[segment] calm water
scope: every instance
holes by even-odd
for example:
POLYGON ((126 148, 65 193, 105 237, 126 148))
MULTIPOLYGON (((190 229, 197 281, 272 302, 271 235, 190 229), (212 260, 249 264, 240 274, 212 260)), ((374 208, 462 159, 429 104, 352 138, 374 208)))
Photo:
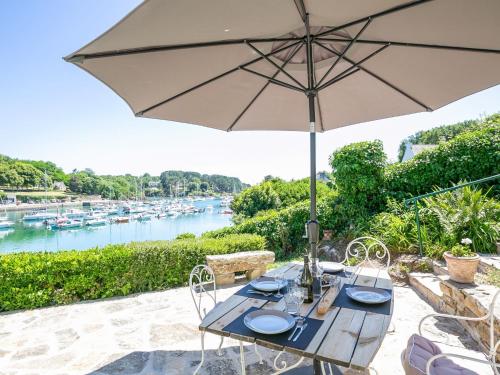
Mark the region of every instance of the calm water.
POLYGON ((191 203, 197 207, 203 208, 209 205, 213 206, 213 212, 180 215, 174 218, 170 217, 158 219, 154 217, 151 221, 141 222, 135 221, 119 224, 108 224, 104 226, 91 228, 87 227, 73 230, 47 230, 42 223, 26 224, 21 220, 26 211, 7 212, 8 219, 16 222, 15 227, 9 230, 0 230, 0 253, 27 251, 54 251, 70 249, 86 249, 97 246, 102 246, 113 243, 125 243, 133 241, 172 239, 181 233, 190 232, 198 235, 203 232, 231 225, 231 216, 218 213, 221 209, 219 200, 205 200, 191 203))

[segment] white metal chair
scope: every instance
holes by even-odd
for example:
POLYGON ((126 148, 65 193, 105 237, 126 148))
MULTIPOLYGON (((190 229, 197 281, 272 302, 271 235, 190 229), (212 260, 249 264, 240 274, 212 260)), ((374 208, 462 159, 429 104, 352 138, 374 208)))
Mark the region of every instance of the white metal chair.
POLYGON ((485 360, 452 353, 444 353, 438 354, 430 358, 427 363, 426 374, 431 375, 432 362, 440 358, 448 357, 457 358, 468 360, 489 365, 492 369, 495 375, 500 375, 500 363, 497 363, 496 358, 497 353, 500 349, 500 338, 495 342, 495 315, 494 313, 496 300, 500 295, 500 289, 495 294, 490 304, 487 314, 481 317, 472 317, 458 316, 446 314, 434 313, 426 316, 419 322, 419 335, 423 337, 422 330, 424 321, 432 317, 448 318, 453 319, 467 321, 476 321, 474 322, 489 320, 489 344, 488 353, 485 352, 487 359, 485 360))
MULTIPOLYGON (((205 318, 212 308, 213 308, 218 304, 217 302, 215 278, 213 271, 208 265, 196 265, 190 273, 189 282, 189 286, 191 295, 201 322, 205 318), (210 309, 206 310, 208 306, 210 309)), ((196 375, 204 363, 204 345, 205 331, 201 331, 201 346, 202 352, 201 361, 192 375, 196 375)), ((221 348, 223 343, 224 337, 222 337, 218 348, 218 355, 222 355, 221 348)))
POLYGON ((344 264, 350 265, 350 259, 355 259, 360 261, 356 264, 363 265, 379 268, 382 264, 386 270, 389 268, 390 262, 390 255, 389 251, 384 243, 377 239, 369 236, 365 236, 354 239, 350 242, 347 247, 344 260, 341 262, 344 264))

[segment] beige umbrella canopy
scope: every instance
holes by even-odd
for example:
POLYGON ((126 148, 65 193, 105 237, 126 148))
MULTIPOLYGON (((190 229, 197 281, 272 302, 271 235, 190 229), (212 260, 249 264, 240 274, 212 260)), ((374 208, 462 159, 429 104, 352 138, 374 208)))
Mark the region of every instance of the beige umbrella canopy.
POLYGON ((310 132, 311 150, 311 220, 309 224, 309 238, 314 258, 318 234, 315 199, 315 133, 361 122, 424 111, 431 111, 465 96, 500 83, 500 0, 237 0, 147 0, 104 34, 66 58, 107 85, 126 101, 136 116, 176 121, 228 131, 251 130, 286 130, 310 132))
POLYGON ((500 0, 444 0, 422 1, 380 0, 305 0, 303 6, 300 1, 286 0, 150 0, 144 2, 116 25, 92 42, 66 58, 105 83, 126 101, 137 116, 169 120, 205 126, 222 130, 284 130, 309 131, 307 94, 309 87, 307 66, 306 11, 309 15, 313 62, 313 88, 316 92, 317 131, 322 131, 371 120, 435 109, 465 96, 500 83, 500 0))

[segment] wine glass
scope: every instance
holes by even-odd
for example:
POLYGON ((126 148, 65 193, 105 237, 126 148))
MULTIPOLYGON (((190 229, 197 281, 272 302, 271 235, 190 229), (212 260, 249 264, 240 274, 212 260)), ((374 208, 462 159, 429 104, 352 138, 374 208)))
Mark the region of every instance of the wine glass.
POLYGON ((280 273, 275 276, 275 280, 278 284, 278 289, 276 294, 274 295, 278 298, 282 298, 283 296, 282 292, 281 294, 281 289, 282 289, 285 282, 284 274, 282 273, 280 273))
POLYGON ((305 299, 305 294, 307 293, 307 289, 302 287, 299 287, 296 289, 297 307, 298 320, 302 320, 304 319, 301 314, 301 308, 305 299))

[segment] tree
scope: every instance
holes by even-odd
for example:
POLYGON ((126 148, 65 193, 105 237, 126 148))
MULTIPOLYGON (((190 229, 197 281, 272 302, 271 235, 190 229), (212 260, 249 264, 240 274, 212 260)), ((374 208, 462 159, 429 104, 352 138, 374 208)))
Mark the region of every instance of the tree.
POLYGON ((377 210, 383 201, 382 195, 384 183, 384 169, 386 165, 386 158, 381 141, 378 140, 370 142, 362 142, 349 144, 334 152, 330 157, 330 163, 333 169, 333 174, 337 188, 343 199, 351 206, 370 211, 377 210))
POLYGON ((11 167, 7 164, 0 164, 0 186, 8 186, 13 188, 17 188, 23 185, 23 180, 21 176, 17 173, 15 169, 11 167))
POLYGON ((24 187, 39 187, 46 183, 48 187, 51 185, 51 181, 49 177, 44 182, 44 175, 41 171, 29 164, 22 162, 17 162, 12 165, 14 169, 21 178, 22 178, 24 187))

